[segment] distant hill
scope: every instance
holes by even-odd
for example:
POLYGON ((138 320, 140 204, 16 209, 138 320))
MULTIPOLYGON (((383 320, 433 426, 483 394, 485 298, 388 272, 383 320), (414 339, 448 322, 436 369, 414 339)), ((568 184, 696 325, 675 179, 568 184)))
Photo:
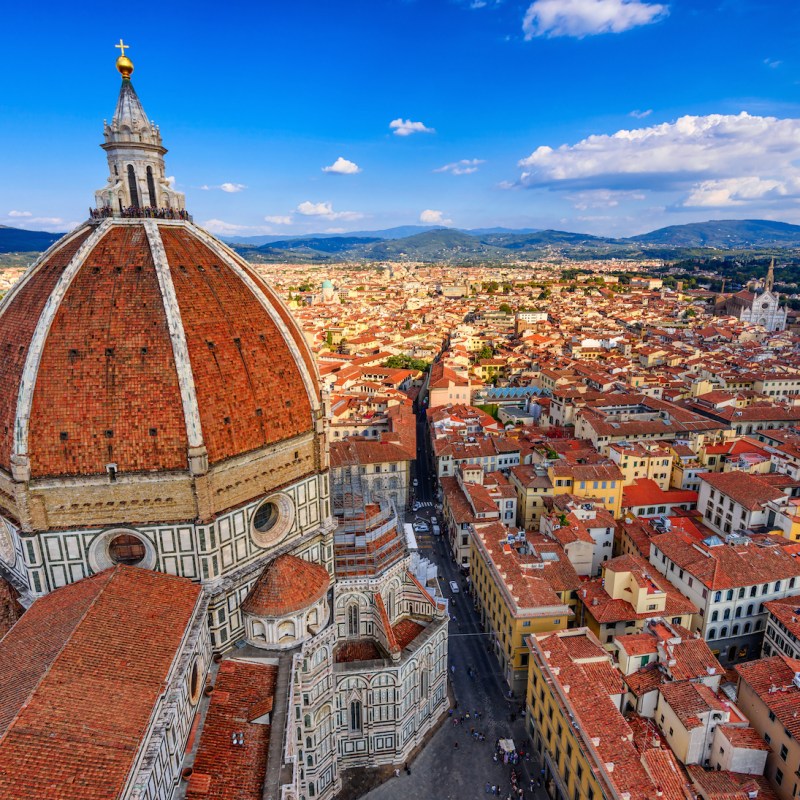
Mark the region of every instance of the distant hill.
POLYGON ((645 244, 675 247, 707 247, 728 249, 774 247, 800 247, 800 226, 787 223, 765 220, 712 220, 705 222, 670 226, 627 239, 628 241, 645 244))
MULTIPOLYGON (((413 225, 373 231, 295 236, 230 237, 231 245, 246 258, 257 261, 279 261, 289 259, 312 262, 401 260, 428 263, 439 261, 454 263, 504 262, 534 259, 553 254, 577 260, 604 257, 633 258, 642 257, 672 259, 703 256, 718 257, 719 252, 767 248, 800 249, 800 226, 767 220, 712 220, 705 222, 670 226, 637 236, 621 239, 567 231, 551 230, 489 228, 469 230, 413 225)), ((0 253, 41 252, 62 235, 0 227, 0 253)))
POLYGON ((45 250, 65 234, 62 233, 51 233, 32 231, 4 226, 0 226, 0 253, 27 252, 40 252, 45 250))
POLYGON ((279 240, 260 246, 257 250, 288 250, 315 253, 338 253, 351 250, 356 247, 384 241, 376 237, 338 236, 336 237, 311 237, 279 240))

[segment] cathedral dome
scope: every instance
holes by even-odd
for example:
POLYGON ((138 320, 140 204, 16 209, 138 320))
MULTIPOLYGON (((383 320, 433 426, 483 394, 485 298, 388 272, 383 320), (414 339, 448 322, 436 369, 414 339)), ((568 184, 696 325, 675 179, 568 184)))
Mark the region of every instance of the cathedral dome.
POLYGON ((259 577, 242 605, 242 610, 246 613, 262 617, 279 617, 309 608, 324 597, 330 584, 330 577, 326 569, 322 565, 309 562, 290 554, 285 554, 278 557, 267 566, 259 577))
POLYGON ((185 470, 202 473, 211 465, 313 431, 318 400, 315 367, 303 337, 286 306, 245 261, 217 239, 188 220, 105 217, 87 222, 57 242, 25 275, 0 305, 0 382, 0 469, 26 473, 24 479, 62 476, 185 470))

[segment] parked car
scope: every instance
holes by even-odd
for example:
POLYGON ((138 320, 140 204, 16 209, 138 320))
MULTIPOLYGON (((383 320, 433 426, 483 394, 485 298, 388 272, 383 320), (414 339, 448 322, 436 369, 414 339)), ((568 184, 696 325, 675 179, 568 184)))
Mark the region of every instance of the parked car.
POLYGON ((432 531, 433 535, 439 536, 441 534, 441 530, 439 526, 436 522, 433 522, 432 527, 432 531))
POLYGON ((460 589, 456 581, 450 581, 449 584, 451 590, 453 594, 456 594, 460 592, 460 589))
POLYGON ((414 502, 411 507, 414 512, 418 511, 420 508, 421 507, 419 503, 418 502, 414 502))
POLYGON ((422 522, 418 522, 413 524, 413 530, 417 532, 425 532, 429 531, 429 527, 426 523, 422 522))
POLYGON ((419 485, 419 482, 417 478, 414 478, 412 482, 413 486, 416 487, 419 485))

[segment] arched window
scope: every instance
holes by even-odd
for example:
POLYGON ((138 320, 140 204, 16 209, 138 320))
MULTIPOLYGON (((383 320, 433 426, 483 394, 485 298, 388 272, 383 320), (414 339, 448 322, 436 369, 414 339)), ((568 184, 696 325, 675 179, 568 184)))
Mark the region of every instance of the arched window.
POLYGON ((714 597, 714 602, 720 602, 722 598, 722 594, 721 591, 716 591, 714 597))
POLYGON ((153 174, 151 166, 148 166, 146 172, 149 200, 149 205, 157 207, 158 203, 153 174))
POLYGON ((750 633, 751 627, 751 623, 747 622, 744 626, 743 632, 746 634, 750 633))
POLYGON ((429 670, 426 666, 422 671, 421 682, 421 697, 423 698, 427 697, 429 690, 429 670))
POLYGON ((313 746, 311 737, 307 737, 306 740, 306 748, 309 749, 313 749, 313 746))
POLYGON ((728 630, 727 626, 723 626, 720 632, 720 638, 726 638, 728 634, 728 630))
POLYGON ((309 786, 309 794, 310 798, 315 796, 315 790, 314 783, 310 781, 309 786))
POLYGON ((362 705, 360 701, 352 701, 350 704, 350 731, 359 732, 362 730, 362 705))
POLYGON ((348 608, 347 612, 348 626, 348 636, 357 637, 360 631, 359 614, 358 606, 355 604, 351 604, 348 608))
POLYGON ((135 173, 133 165, 128 165, 127 171, 128 175, 129 191, 132 206, 137 207, 140 205, 135 173))
POLYGON ((708 640, 712 640, 715 639, 716 635, 716 630, 712 628, 708 632, 707 636, 708 640))
POLYGON ((266 641, 266 630, 265 626, 262 622, 258 621, 254 621, 252 628, 252 635, 254 639, 262 641, 266 641))
POLYGON ((390 622, 394 620, 395 616, 395 591, 391 590, 388 595, 387 600, 387 612, 390 622))
POLYGON ((746 615, 749 616, 753 614, 753 610, 754 608, 753 604, 749 604, 747 607, 746 615))
POLYGON ((718 611, 714 610, 716 611, 713 611, 711 617, 711 621, 714 622, 718 620, 718 611))
POLYGON ((730 618, 730 609, 728 608, 724 610, 723 619, 727 620, 728 619, 730 618))
POLYGON ((311 716, 307 714, 304 718, 304 723, 305 727, 310 729, 311 727, 311 716))
POLYGON ((307 766, 309 767, 313 767, 313 756, 311 755, 307 755, 307 766))
POLYGON ((733 625, 731 633, 734 636, 738 635, 739 631, 739 626, 740 625, 737 624, 733 625))
POLYGON ((279 641, 288 638, 292 639, 296 636, 295 623, 290 620, 282 620, 278 626, 278 637, 279 641))

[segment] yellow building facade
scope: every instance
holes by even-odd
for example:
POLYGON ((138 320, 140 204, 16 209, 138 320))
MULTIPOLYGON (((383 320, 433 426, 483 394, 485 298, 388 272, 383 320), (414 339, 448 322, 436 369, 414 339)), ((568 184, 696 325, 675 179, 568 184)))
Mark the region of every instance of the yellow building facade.
POLYGON ((516 691, 524 691, 528 670, 528 649, 524 640, 528 635, 566 629, 569 621, 574 616, 572 596, 581 582, 560 545, 533 534, 521 538, 514 536, 499 522, 472 526, 470 559, 472 592, 477 602, 482 625, 491 635, 492 649, 499 662, 508 685, 516 691))

